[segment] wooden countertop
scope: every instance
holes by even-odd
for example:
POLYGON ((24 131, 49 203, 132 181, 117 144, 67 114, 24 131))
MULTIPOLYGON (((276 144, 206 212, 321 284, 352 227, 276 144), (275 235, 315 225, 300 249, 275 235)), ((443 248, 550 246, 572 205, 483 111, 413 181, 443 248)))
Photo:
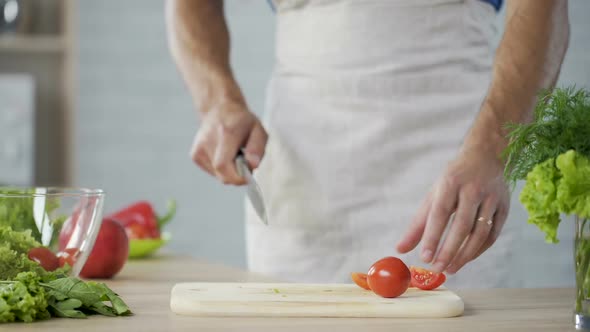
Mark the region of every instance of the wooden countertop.
POLYGON ((135 316, 114 318, 99 316, 93 316, 87 319, 55 319, 27 324, 20 323, 0 325, 0 331, 22 332, 27 331, 81 331, 85 332, 100 331, 118 332, 141 331, 221 331, 227 330, 264 332, 269 331, 310 331, 321 330, 345 332, 398 331, 475 331, 479 332, 492 331, 575 331, 572 320, 574 289, 508 289, 464 290, 455 292, 465 301, 465 313, 462 317, 439 319, 322 318, 209 318, 178 316, 171 312, 169 305, 171 287, 177 282, 200 281, 275 281, 270 279, 240 270, 185 257, 161 255, 155 258, 138 261, 129 261, 122 272, 113 279, 105 282, 115 291, 120 294, 134 312, 135 316))

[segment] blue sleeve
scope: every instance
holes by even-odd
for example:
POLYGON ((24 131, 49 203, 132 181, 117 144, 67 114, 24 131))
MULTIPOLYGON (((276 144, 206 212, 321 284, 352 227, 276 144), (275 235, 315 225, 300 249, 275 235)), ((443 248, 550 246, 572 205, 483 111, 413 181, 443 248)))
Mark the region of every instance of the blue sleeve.
POLYGON ((499 11, 501 9, 503 2, 503 0, 481 0, 488 3, 493 6, 496 10, 497 11, 499 11))

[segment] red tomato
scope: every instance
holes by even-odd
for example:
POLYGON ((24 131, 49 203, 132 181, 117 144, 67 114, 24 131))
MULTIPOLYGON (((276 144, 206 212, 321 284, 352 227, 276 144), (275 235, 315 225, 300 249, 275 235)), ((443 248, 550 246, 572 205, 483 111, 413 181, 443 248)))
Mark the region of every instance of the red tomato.
MULTIPOLYGON (((116 220, 109 218, 104 218, 93 248, 85 264, 79 275, 84 278, 111 278, 121 270, 127 260, 129 249, 129 239, 124 227, 116 220)), ((68 225, 69 220, 64 226, 60 235, 60 247, 62 243, 67 244, 75 226, 68 225)), ((67 256, 63 258, 67 263, 67 256)))
POLYGON ((124 227, 120 223, 113 219, 108 218, 104 218, 97 238, 90 254, 83 268, 80 273, 80 276, 86 278, 111 278, 122 269, 127 260, 129 249, 129 240, 124 227))
POLYGON ((419 288, 423 290, 431 290, 436 288, 443 284, 446 280, 446 277, 444 273, 436 273, 432 271, 420 267, 410 266, 411 278, 411 285, 415 287, 419 288))
POLYGON ((383 297, 390 298, 397 297, 404 293, 408 288, 410 284, 411 275, 407 266, 399 258, 393 257, 385 257, 374 263, 369 270, 367 277, 368 285, 374 293, 383 297))
POLYGON ((371 290, 367 282, 367 274, 362 273, 358 272, 352 272, 351 275, 352 280, 360 287, 367 290, 371 290))
POLYGON ((47 271, 53 271, 59 267, 59 262, 57 256, 53 252, 48 249, 44 247, 40 247, 36 248, 29 249, 28 256, 29 259, 38 263, 47 271))
POLYGON ((71 268, 74 264, 78 253, 78 249, 74 248, 68 248, 61 251, 57 254, 59 265, 61 267, 62 267, 67 263, 71 268))

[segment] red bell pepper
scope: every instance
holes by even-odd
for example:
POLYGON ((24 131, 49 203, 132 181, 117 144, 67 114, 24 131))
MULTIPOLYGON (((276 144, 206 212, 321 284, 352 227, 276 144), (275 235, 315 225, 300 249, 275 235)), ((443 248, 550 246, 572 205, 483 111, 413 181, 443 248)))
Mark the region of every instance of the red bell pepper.
POLYGON ((125 228, 129 238, 131 239, 152 238, 160 238, 162 227, 172 219, 176 211, 176 202, 172 200, 168 202, 168 212, 163 216, 158 216, 153 207, 148 201, 143 200, 134 203, 106 217, 119 221, 125 228))

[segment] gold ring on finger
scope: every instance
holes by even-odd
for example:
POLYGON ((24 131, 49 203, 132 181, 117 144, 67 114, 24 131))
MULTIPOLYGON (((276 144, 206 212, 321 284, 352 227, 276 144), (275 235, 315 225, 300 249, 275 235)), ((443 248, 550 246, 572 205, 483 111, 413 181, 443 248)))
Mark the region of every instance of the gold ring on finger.
POLYGON ((491 226, 493 223, 494 222, 490 219, 486 219, 483 217, 479 217, 477 220, 481 222, 486 222, 487 225, 491 226))

